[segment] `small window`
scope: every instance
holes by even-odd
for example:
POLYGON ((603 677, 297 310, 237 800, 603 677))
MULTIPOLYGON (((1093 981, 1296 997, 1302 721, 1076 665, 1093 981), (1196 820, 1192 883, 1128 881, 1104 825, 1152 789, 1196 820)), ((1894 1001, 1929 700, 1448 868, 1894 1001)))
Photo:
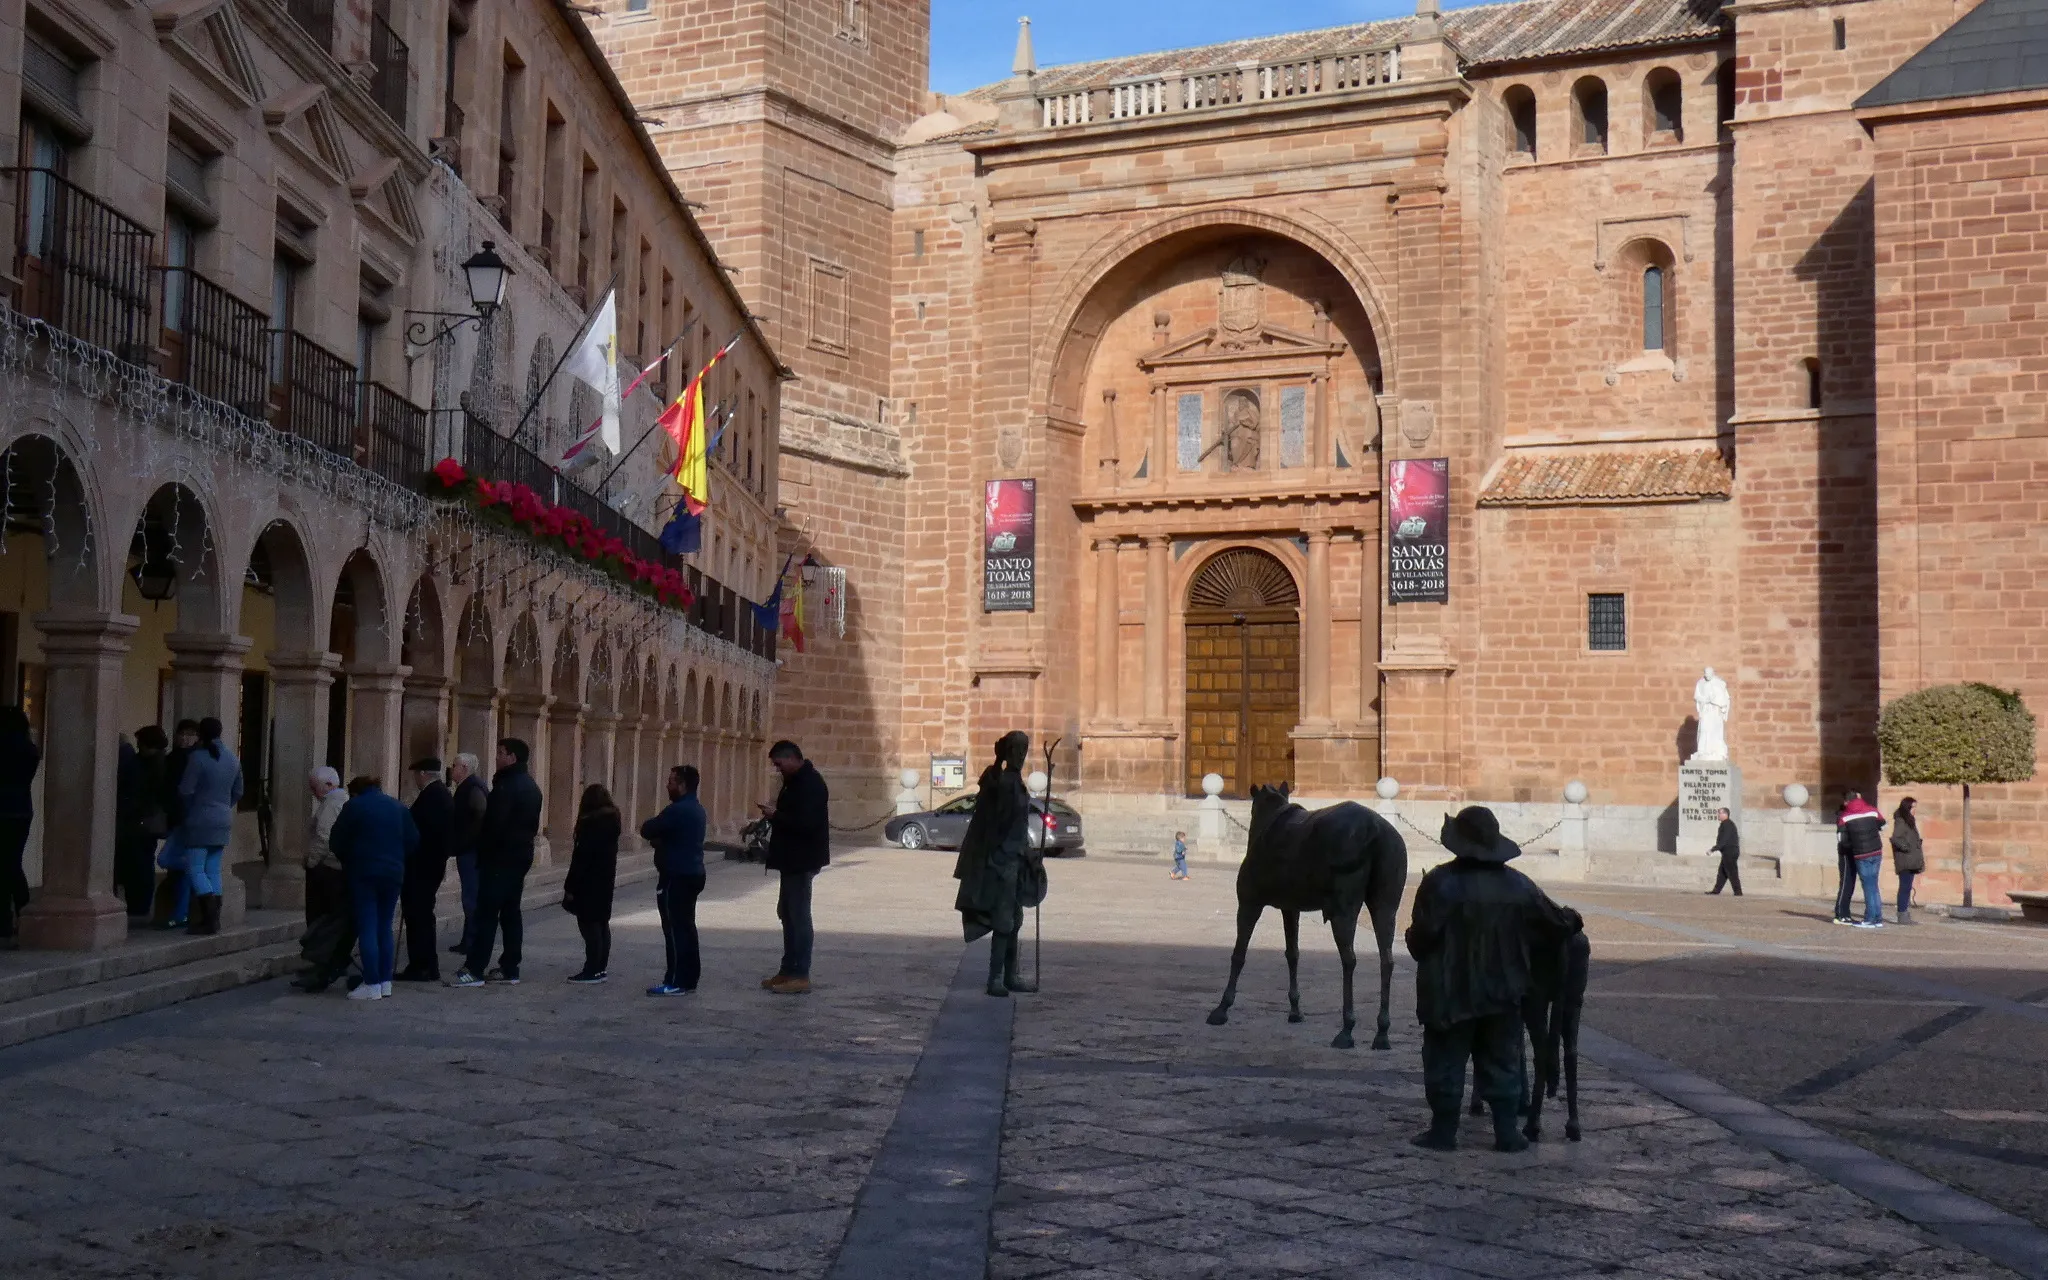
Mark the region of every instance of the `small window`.
POLYGON ((913 233, 913 256, 917 258, 923 258, 926 252, 925 241, 925 231, 916 229, 913 233))
POLYGON ((921 300, 916 303, 916 311, 918 320, 923 322, 926 318, 927 312, 927 303, 921 300))
POLYGON ((1586 77, 1578 82, 1573 89, 1574 110, 1578 127, 1576 142, 1581 150, 1593 150, 1604 154, 1608 148, 1608 95, 1605 83, 1596 77, 1586 77))
POLYGON ((639 13, 648 11, 650 0, 627 0, 626 13, 639 13))
POLYGON ((1295 385, 1282 388, 1280 396, 1280 465, 1285 468, 1303 467, 1307 462, 1306 434, 1306 386, 1295 385))
POLYGON ((1736 73, 1733 59, 1721 63, 1716 75, 1716 108, 1721 136, 1725 138, 1730 133, 1736 112, 1736 73))
POLYGON ((1833 34, 1833 48, 1838 51, 1846 49, 1846 19, 1838 17, 1833 20, 1832 28, 1833 34))
POLYGON ((38 32, 31 29, 24 38, 21 72, 25 81, 54 100, 56 104, 74 114, 82 113, 82 63, 38 32))
POLYGON ((1801 362, 1806 384, 1807 407, 1812 410, 1821 410, 1823 402, 1823 392, 1822 369, 1820 362, 1814 358, 1809 358, 1801 362))
POLYGON ((1620 593, 1594 593, 1588 595, 1588 648, 1594 652, 1626 651, 1626 624, 1625 595, 1620 593))
POLYGON ((1658 68, 1649 73, 1645 80, 1648 131, 1653 142, 1678 142, 1683 140, 1683 85, 1677 73, 1668 68, 1658 68))
POLYGON ((1517 85, 1508 88, 1502 100, 1509 116, 1511 149, 1514 154, 1534 159, 1537 148, 1537 114, 1534 93, 1525 86, 1517 85))
POLYGON ((1661 351, 1666 349, 1665 318, 1665 269, 1654 265, 1645 269, 1643 277, 1643 346, 1646 351, 1661 351))

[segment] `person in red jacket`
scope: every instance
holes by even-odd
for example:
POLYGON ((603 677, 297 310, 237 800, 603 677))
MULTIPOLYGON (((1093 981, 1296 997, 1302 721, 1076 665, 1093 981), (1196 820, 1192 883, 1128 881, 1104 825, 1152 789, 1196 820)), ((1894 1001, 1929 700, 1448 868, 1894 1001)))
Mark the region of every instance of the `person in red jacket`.
POLYGON ((1859 793, 1850 792, 1838 818, 1838 849, 1852 864, 1865 901, 1865 916, 1860 922, 1849 919, 1850 889, 1846 880, 1838 896, 1836 921, 1866 928, 1883 928, 1882 897, 1878 882, 1883 850, 1882 830, 1885 818, 1859 793))

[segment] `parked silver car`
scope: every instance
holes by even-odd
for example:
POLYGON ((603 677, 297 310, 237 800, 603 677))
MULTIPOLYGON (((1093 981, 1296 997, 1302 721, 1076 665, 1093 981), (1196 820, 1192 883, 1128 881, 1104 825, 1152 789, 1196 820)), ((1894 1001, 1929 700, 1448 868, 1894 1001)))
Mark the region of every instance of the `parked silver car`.
MULTIPOLYGON (((894 817, 884 828, 885 838, 907 849, 959 849, 971 818, 977 797, 968 793, 931 810, 894 817)), ((1027 833, 1032 847, 1043 849, 1048 856, 1069 856, 1084 853, 1083 824, 1080 813, 1056 798, 1048 802, 1034 799, 1027 833)))

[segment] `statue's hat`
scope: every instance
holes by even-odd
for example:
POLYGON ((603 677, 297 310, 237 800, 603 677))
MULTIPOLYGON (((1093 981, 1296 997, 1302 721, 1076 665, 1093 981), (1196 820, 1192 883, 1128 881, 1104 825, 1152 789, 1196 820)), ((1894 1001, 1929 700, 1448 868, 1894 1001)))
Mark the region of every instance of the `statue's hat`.
POLYGON ((1483 806, 1470 806, 1444 820, 1438 841, 1455 856, 1476 860, 1503 863, 1521 855, 1520 846, 1502 836, 1495 813, 1483 806))

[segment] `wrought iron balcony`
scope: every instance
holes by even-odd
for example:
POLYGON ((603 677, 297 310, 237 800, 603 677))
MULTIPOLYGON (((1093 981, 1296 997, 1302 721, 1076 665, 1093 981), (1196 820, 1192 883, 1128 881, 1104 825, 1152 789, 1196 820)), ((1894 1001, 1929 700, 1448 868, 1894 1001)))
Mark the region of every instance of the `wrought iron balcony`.
POLYGON ((403 129, 407 124, 409 49, 405 42, 398 37, 384 18, 373 14, 370 20, 369 60, 374 68, 370 84, 372 97, 390 118, 403 129))
POLYGON ((1400 46, 1383 45, 1280 60, 1168 71, 1098 83, 1072 85, 1036 95, 1039 119, 1044 129, 1070 128, 1095 123, 1175 115, 1226 107, 1288 101, 1392 83, 1400 79, 1400 46))
POLYGON ((154 343, 150 342, 152 232, 48 168, 13 168, 0 171, 12 176, 15 207, 14 273, 22 283, 16 309, 131 362, 146 364, 154 343))
POLYGON ((376 383, 360 383, 357 394, 363 466, 404 487, 416 485, 427 466, 427 413, 393 390, 376 383))
POLYGON ((285 8, 294 21, 325 50, 332 54, 334 43, 334 0, 285 0, 285 8))
POLYGON ((266 418, 269 383, 264 355, 269 325, 268 317, 196 271, 185 268, 162 269, 162 374, 253 418, 266 418))
POLYGON ((358 384, 355 367, 294 330, 268 329, 271 378, 270 420, 275 429, 299 436, 338 456, 359 462, 356 446, 358 384))

